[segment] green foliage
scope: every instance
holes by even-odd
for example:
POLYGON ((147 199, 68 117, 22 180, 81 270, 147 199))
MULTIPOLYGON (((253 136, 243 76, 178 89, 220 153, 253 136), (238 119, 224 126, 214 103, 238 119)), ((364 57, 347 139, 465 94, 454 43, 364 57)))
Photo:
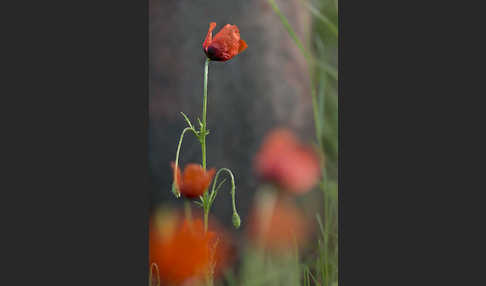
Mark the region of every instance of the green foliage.
POLYGON ((287 253, 281 253, 277 256, 269 255, 260 249, 251 247, 245 250, 242 259, 238 282, 233 272, 229 272, 225 275, 229 286, 291 286, 300 285, 302 271, 300 263, 296 254, 291 252, 287 253))
MULTIPOLYGON (((338 157, 338 77, 319 67, 316 72, 320 117, 322 130, 321 135, 322 145, 325 156, 325 163, 324 180, 321 185, 321 189, 323 197, 323 213, 315 215, 320 231, 320 236, 317 243, 317 257, 314 262, 308 265, 310 269, 309 273, 315 273, 315 279, 311 279, 310 284, 316 285, 331 286, 337 285, 338 281, 338 157)), ((317 61, 337 70, 338 60, 338 17, 337 0, 320 0, 312 3, 306 2, 314 17, 313 28, 313 52, 317 61)))
POLYGON ((313 41, 311 47, 306 48, 303 44, 285 16, 279 8, 277 0, 267 0, 281 21, 286 30, 306 59, 310 69, 312 88, 312 96, 317 141, 324 155, 324 166, 322 174, 322 180, 319 186, 322 193, 323 202, 322 213, 316 213, 316 223, 320 231, 318 238, 315 244, 315 252, 309 257, 301 257, 300 261, 298 254, 275 258, 264 254, 256 249, 250 248, 244 251, 240 270, 237 276, 232 272, 226 273, 225 279, 228 285, 242 285, 246 286, 269 285, 301 285, 338 286, 338 132, 338 30, 338 0, 320 0, 314 1, 302 0, 303 4, 310 12, 314 16, 312 37, 313 41))
MULTIPOLYGON (((316 221, 320 230, 319 237, 316 243, 316 253, 309 259, 305 259, 306 263, 300 263, 291 270, 281 266, 279 270, 285 269, 284 272, 265 270, 267 276, 273 274, 277 276, 272 278, 277 280, 284 275, 290 273, 299 273, 299 279, 293 281, 288 285, 308 285, 337 286, 338 282, 338 187, 337 183, 338 177, 338 74, 337 70, 338 58, 338 0, 319 0, 311 2, 310 0, 302 0, 302 4, 307 8, 314 17, 311 47, 306 48, 302 43, 279 8, 276 0, 268 0, 283 25, 308 62, 310 70, 312 86, 312 97, 316 130, 317 142, 322 149, 324 156, 322 179, 320 184, 323 200, 323 210, 321 214, 316 214, 316 221)), ((257 260, 247 263, 257 271, 265 268, 265 264, 258 264, 257 260)), ((253 279, 262 278, 256 273, 247 273, 243 270, 243 275, 247 275, 253 279)), ((291 281, 287 279, 274 285, 287 285, 286 282, 291 281)), ((242 285, 272 285, 261 282, 260 284, 239 284, 242 285)))

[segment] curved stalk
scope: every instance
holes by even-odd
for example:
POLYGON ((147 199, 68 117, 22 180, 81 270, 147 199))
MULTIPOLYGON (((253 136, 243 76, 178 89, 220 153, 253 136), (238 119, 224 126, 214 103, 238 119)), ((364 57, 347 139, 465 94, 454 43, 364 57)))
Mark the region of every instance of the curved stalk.
MULTIPOLYGON (((179 157, 181 147, 183 139, 184 136, 187 131, 192 131, 197 135, 193 128, 187 127, 182 131, 182 132, 180 137, 176 153, 175 166, 175 167, 173 171, 174 172, 174 176, 172 177, 176 178, 177 174, 179 157)), ((180 192, 178 188, 177 186, 176 188, 176 181, 173 182, 172 190, 173 194, 178 198, 180 197, 180 192)))
POLYGON ((216 186, 220 173, 224 171, 230 176, 232 186, 231 189, 232 202, 233 214, 232 221, 234 226, 238 229, 241 224, 241 220, 238 214, 236 209, 235 190, 236 188, 233 174, 230 169, 224 168, 222 168, 217 171, 215 178, 213 182, 213 185, 209 199, 210 205, 212 204, 212 203, 215 199, 219 189, 222 185, 222 183, 217 186, 219 187, 216 187, 216 186))

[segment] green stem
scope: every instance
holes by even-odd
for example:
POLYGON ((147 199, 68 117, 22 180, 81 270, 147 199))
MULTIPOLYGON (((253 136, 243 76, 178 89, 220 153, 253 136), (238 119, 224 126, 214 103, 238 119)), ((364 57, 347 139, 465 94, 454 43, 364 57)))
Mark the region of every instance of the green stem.
POLYGON ((208 57, 205 62, 204 76, 203 103, 203 113, 202 130, 203 134, 201 139, 202 153, 202 165, 205 170, 206 168, 206 137, 207 123, 206 119, 207 115, 207 93, 208 71, 208 67, 210 59, 208 57))
POLYGON ((209 206, 206 207, 205 206, 203 210, 204 214, 204 231, 207 232, 208 226, 208 220, 209 210, 209 206))
POLYGON ((321 151, 323 149, 322 135, 321 130, 322 132, 321 121, 319 115, 319 110, 315 88, 313 83, 312 82, 311 91, 312 102, 313 112, 314 122, 316 137, 317 141, 321 151))
POLYGON ((218 179, 221 172, 227 172, 227 173, 230 177, 232 186, 231 189, 232 204, 233 212, 232 221, 235 228, 239 228, 241 221, 236 209, 235 189, 236 189, 234 177, 233 173, 227 168, 221 168, 217 172, 213 182, 213 186, 209 198, 209 204, 211 205, 215 198, 221 185, 217 185, 218 179))
MULTIPOLYGON (((201 138, 200 143, 201 141, 202 155, 202 166, 205 171, 206 169, 206 146, 207 114, 207 94, 208 72, 208 68, 210 59, 206 58, 204 70, 204 76, 203 99, 203 116, 201 130, 201 138)), ((204 222, 204 229, 207 233, 208 223, 208 218, 210 205, 209 202, 208 192, 206 191, 203 196, 203 200, 204 222)))
POLYGON ((160 286, 160 277, 158 265, 155 263, 151 263, 149 277, 149 285, 152 286, 160 286), (153 275, 154 277, 153 269, 155 269, 156 270, 155 283, 153 282, 154 278, 153 275))
POLYGON ((184 205, 185 211, 185 215, 186 219, 190 222, 192 221, 192 211, 191 207, 190 202, 189 200, 185 200, 184 205))
POLYGON ((275 13, 279 16, 282 23, 291 37, 297 45, 300 50, 306 59, 307 63, 311 65, 311 56, 304 47, 302 43, 289 23, 287 19, 284 14, 283 14, 274 0, 268 0, 268 1, 272 7, 275 13))

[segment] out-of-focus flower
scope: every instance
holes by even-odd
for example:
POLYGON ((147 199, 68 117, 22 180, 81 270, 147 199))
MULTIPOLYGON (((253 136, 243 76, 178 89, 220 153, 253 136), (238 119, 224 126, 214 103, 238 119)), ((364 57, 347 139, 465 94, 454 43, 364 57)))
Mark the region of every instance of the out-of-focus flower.
POLYGON ((203 43, 203 47, 204 51, 208 58, 214 61, 225 61, 229 60, 246 49, 248 47, 245 41, 240 38, 240 34, 239 30, 237 26, 228 24, 223 27, 213 38, 212 35, 212 31, 216 26, 216 22, 211 22, 209 28, 207 35, 203 43))
POLYGON ((276 129, 269 134, 265 139, 255 159, 255 168, 258 174, 262 179, 274 182, 279 186, 284 189, 294 193, 305 193, 314 187, 317 183, 319 179, 320 173, 319 159, 316 153, 311 147, 301 144, 292 132, 286 129, 276 129))
MULTIPOLYGON (((210 215, 209 220, 209 224, 208 228, 213 238, 213 249, 216 249, 213 253, 213 260, 214 264, 213 271, 213 275, 214 279, 216 279, 223 274, 224 270, 232 263, 233 263, 236 255, 235 243, 231 233, 226 230, 216 217, 210 215)), ((199 212, 196 216, 200 222, 202 220, 202 213, 199 212)))
POLYGON ((264 196, 261 195, 257 198, 255 206, 250 214, 248 226, 248 233, 251 240, 259 246, 270 250, 274 250, 278 252, 294 249, 295 246, 301 246, 308 241, 310 233, 309 225, 305 217, 297 207, 289 201, 272 195, 267 194, 264 196))
POLYGON ((216 170, 213 168, 209 170, 205 170, 201 165, 193 163, 187 164, 182 175, 180 169, 175 167, 175 163, 173 162, 171 163, 174 173, 174 181, 177 189, 185 196, 189 198, 193 198, 198 197, 206 191, 210 184, 215 174, 216 170))
POLYGON ((204 232, 202 220, 198 219, 190 221, 185 219, 182 224, 176 215, 171 217, 166 217, 161 222, 161 218, 153 218, 150 225, 149 260, 150 264, 155 263, 158 267, 160 274, 160 280, 163 281, 162 285, 203 285, 210 274, 218 272, 224 261, 225 255, 218 233, 213 231, 204 232))

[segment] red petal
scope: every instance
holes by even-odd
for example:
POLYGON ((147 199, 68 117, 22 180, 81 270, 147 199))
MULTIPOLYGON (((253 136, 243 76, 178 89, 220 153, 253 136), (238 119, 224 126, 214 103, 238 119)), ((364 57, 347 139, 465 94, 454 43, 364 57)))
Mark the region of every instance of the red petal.
POLYGON ((240 53, 244 51, 244 50, 248 48, 248 47, 247 43, 243 40, 240 40, 239 43, 239 48, 238 53, 240 53))
POLYGON ((206 37, 203 43, 203 48, 206 52, 208 47, 211 44, 212 40, 212 30, 216 27, 216 23, 215 22, 211 22, 209 26, 209 29, 206 37))
POLYGON ((215 168, 211 168, 211 169, 207 171, 207 175, 209 179, 209 182, 208 183, 210 184, 212 180, 213 179, 216 172, 216 169, 215 168))

